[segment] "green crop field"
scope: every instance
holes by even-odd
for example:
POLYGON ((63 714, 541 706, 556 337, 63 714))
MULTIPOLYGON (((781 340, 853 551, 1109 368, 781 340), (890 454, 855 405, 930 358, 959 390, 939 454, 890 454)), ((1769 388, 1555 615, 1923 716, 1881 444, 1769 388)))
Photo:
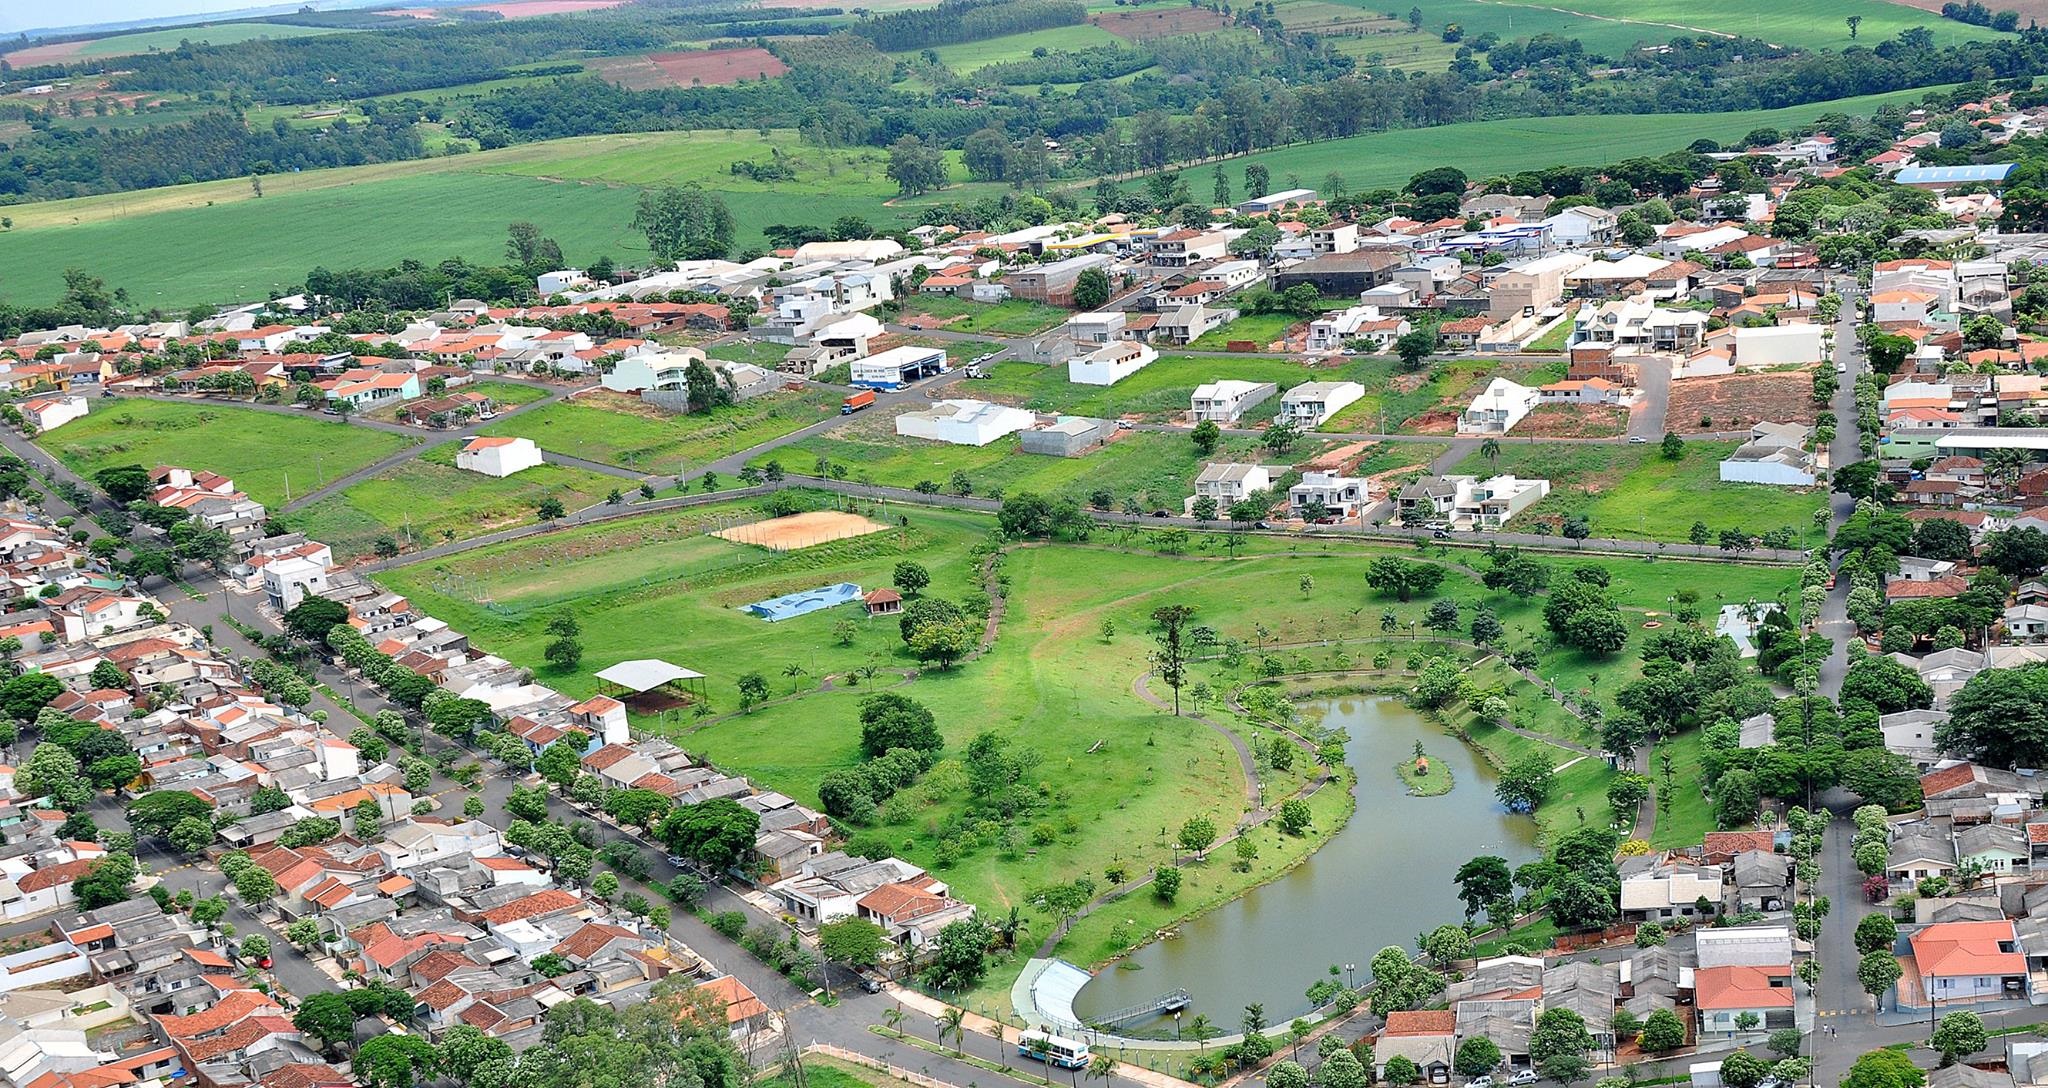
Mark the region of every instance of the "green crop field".
POLYGON ((1706 523, 1717 542, 1721 529, 1739 529, 1754 535, 1779 528, 1792 528, 1802 540, 1811 540, 1813 511, 1823 508, 1825 496, 1821 490, 1723 483, 1718 479, 1718 464, 1737 444, 1730 442, 1687 442, 1685 458, 1676 462, 1665 460, 1656 445, 1524 443, 1504 443, 1493 463, 1475 453, 1455 468, 1455 472, 1482 475, 1505 473, 1554 481, 1550 495, 1528 512, 1540 516, 1587 516, 1593 535, 1684 542, 1695 521, 1706 523))
POLYGON ((232 22, 204 26, 136 32, 95 39, 82 45, 74 55, 80 59, 114 57, 149 52, 174 50, 187 41, 196 44, 226 45, 253 40, 294 38, 350 32, 340 27, 315 27, 263 22, 232 22))
POLYGON ((779 189, 720 173, 736 158, 767 159, 778 137, 752 141, 683 132, 631 136, 579 138, 443 158, 272 176, 259 199, 246 181, 232 180, 14 207, 6 244, 20 272, 8 278, 8 298, 20 302, 48 302, 59 296, 63 269, 82 266, 129 292, 141 306, 179 307, 258 297, 301 280, 312 267, 384 266, 405 258, 502 261, 505 226, 516 219, 536 223, 579 264, 604 256, 643 263, 649 255, 644 238, 630 227, 641 185, 694 177, 719 190, 736 221, 740 246, 761 245, 764 225, 795 220, 825 223, 851 213, 884 225, 899 217, 880 205, 892 188, 864 180, 858 154, 813 152, 800 178, 779 189), (786 193, 805 194, 795 210, 786 193))
MULTIPOLYGON (((1766 0, 1737 0, 1705 5, 1676 0, 1589 0, 1571 5, 1572 9, 1590 16, 1640 23, 1644 39, 1661 42, 1692 27, 1723 34, 1762 38, 1775 44, 1805 49, 1844 48, 1853 43, 1846 18, 1857 15, 1861 20, 1854 41, 1869 47, 1914 26, 1934 29, 1938 42, 2007 38, 2013 36, 1941 17, 1938 13, 1884 0, 1804 0, 1795 6, 1766 0)), ((1535 4, 1516 4, 1511 0, 1505 6, 1541 9, 1535 4)))
POLYGON ((540 501, 552 497, 572 511, 601 502, 611 490, 628 485, 614 477, 567 466, 544 464, 502 479, 454 468, 457 443, 451 440, 411 460, 286 517, 291 528, 328 543, 342 557, 370 554, 381 537, 413 548, 476 536, 534 519, 540 501))
POLYGON ((778 393, 704 413, 667 417, 641 407, 637 399, 609 394, 590 394, 528 410, 485 427, 481 434, 529 437, 543 449, 652 474, 674 474, 683 463, 695 468, 836 415, 842 395, 828 390, 808 389, 799 393, 778 393))
MULTIPOLYGON (((1146 618, 1159 604, 1184 604, 1225 640, 1283 646, 1338 637, 1346 643, 1278 654, 1286 668, 1348 667, 1382 647, 1401 660, 1409 643, 1360 624, 1360 612, 1389 613, 1392 628, 1405 632, 1432 602, 1402 602, 1363 588, 1363 568, 1374 557, 1414 552, 1338 541, 1254 537, 1227 563, 1224 534, 1195 534, 1184 556, 1154 550, 1171 537, 1145 529, 1102 530, 1092 542, 1015 550, 1005 560, 1006 610, 994 649, 976 661, 898 681, 912 665, 893 623, 841 607, 770 625, 737 610, 749 601, 831 582, 885 585, 894 563, 908 558, 931 570, 929 595, 971 601, 976 589, 968 548, 992 524, 985 516, 897 505, 872 512, 888 531, 791 553, 773 553, 705 536, 733 506, 582 527, 379 574, 378 581, 573 696, 596 690, 590 673, 625 657, 657 656, 706 672, 712 717, 636 718, 639 727, 668 733, 693 754, 813 804, 821 775, 859 761, 855 706, 869 685, 848 681, 850 671, 872 664, 880 684, 932 707, 951 755, 984 731, 1038 756, 1024 782, 1048 781, 1033 812, 997 824, 971 825, 964 779, 944 761, 924 781, 884 804, 853 839, 930 867, 986 912, 1024 903, 1029 889, 1098 870, 1112 852, 1138 871, 1171 858, 1159 830, 1201 813, 1224 827, 1244 813, 1243 770, 1218 732, 1141 704, 1130 691, 1153 649, 1146 618), (567 674, 544 664, 542 621, 564 608, 575 612, 585 632, 585 662, 567 674), (768 676, 771 701, 735 715, 735 682, 748 670, 768 676)), ((1261 830, 1254 870, 1235 875, 1219 860, 1191 864, 1177 904, 1137 895, 1076 924, 1058 954, 1094 965, 1186 913, 1210 908, 1277 872, 1317 844, 1261 830)), ((1680 586, 1711 582, 1721 594, 1770 599, 1795 581, 1790 569, 1555 555, 1545 562, 1585 562, 1608 571, 1635 644, 1648 634, 1636 623, 1680 586)), ((1481 603, 1500 614, 1510 646, 1542 645, 1542 600, 1484 590, 1469 569, 1453 564, 1441 593, 1468 614, 1481 603)), ((1587 730, 1524 678, 1482 663, 1474 683, 1503 689, 1517 722, 1553 737, 1582 742, 1587 730)), ((1610 771, 1596 758, 1566 768, 1536 818, 1548 829, 1576 827, 1576 809, 1600 812, 1610 771)), ((1634 645, 1597 662, 1551 654, 1541 668, 1575 686, 1592 671, 1610 693, 1640 672, 1634 645)), ((1565 764, 1577 754, 1472 721, 1446 717, 1498 760, 1538 750, 1565 764)), ((1190 677, 1214 692, 1253 679, 1269 652, 1197 663, 1190 677)), ((1287 795, 1309 767, 1258 769, 1268 798, 1287 795)), ((1316 827, 1335 828, 1347 810, 1343 790, 1328 790, 1318 800, 1316 827)), ((1270 731, 1207 705, 1206 712, 1241 737, 1263 742, 1270 731)), ((1008 976, 992 978, 973 998, 1002 1008, 1008 976)), ((1696 802, 1670 813, 1674 835, 1697 825, 1696 802)), ((1033 943, 1050 932, 1050 918, 1025 905, 1033 943)))
POLYGON ((1074 51, 1095 46, 1114 44, 1122 40, 1093 24, 1080 24, 937 47, 935 51, 941 62, 958 72, 967 73, 987 65, 1031 58, 1034 48, 1074 51))
POLYGON ((228 476, 253 499, 273 507, 283 504, 289 494, 304 495, 324 484, 409 446, 407 438, 316 416, 263 412, 226 403, 178 403, 142 400, 96 401, 90 414, 36 440, 72 470, 87 477, 104 468, 127 464, 179 466, 228 476))

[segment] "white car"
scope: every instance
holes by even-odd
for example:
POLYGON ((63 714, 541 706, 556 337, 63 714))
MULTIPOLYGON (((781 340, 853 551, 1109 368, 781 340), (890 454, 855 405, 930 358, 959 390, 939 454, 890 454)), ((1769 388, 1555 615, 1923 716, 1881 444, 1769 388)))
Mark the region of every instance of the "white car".
POLYGON ((1524 1086, 1533 1085, 1539 1080, 1537 1073, 1532 1070, 1525 1069, 1516 1072, 1508 1079, 1507 1084, 1512 1088, 1524 1088, 1524 1086))
POLYGON ((1492 1088, 1493 1082, 1491 1075, 1484 1075, 1467 1082, 1466 1088, 1492 1088))

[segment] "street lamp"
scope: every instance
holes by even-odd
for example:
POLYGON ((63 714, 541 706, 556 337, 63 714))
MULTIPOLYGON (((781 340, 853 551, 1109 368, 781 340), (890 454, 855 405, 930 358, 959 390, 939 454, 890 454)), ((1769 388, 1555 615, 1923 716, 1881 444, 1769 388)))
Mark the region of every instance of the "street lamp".
POLYGON ((1347 963, 1343 965, 1347 981, 1347 989, 1355 989, 1355 982, 1353 978, 1353 973, 1356 969, 1355 963, 1347 963))
POLYGON ((1181 1041, 1181 1027, 1182 1011, 1177 1009, 1172 1013, 1175 1026, 1176 1037, 1176 1042, 1181 1041))

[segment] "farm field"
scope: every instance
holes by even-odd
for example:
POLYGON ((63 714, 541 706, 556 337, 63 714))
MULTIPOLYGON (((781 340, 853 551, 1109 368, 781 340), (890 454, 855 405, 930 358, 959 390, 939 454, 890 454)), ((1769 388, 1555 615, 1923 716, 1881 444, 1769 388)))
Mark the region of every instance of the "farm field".
POLYGON ((92 413, 36 440, 72 470, 88 478, 103 468, 127 464, 168 465, 209 470, 232 478, 237 488, 268 506, 282 506, 288 494, 301 495, 411 445, 407 438, 312 415, 294 416, 237 407, 227 403, 184 403, 126 399, 111 403, 96 402, 92 413))
POLYGON ((1177 5, 1163 5, 1155 10, 1118 11, 1111 9, 1091 15, 1091 23, 1118 37, 1135 41, 1185 34, 1210 32, 1225 28, 1227 20, 1220 13, 1197 7, 1181 7, 1177 5))
POLYGON ((533 520, 540 501, 554 497, 569 511, 596 504, 626 482, 588 470, 547 463, 501 479, 455 468, 458 441, 447 441, 412 460, 285 517, 292 528, 329 544, 342 557, 370 555, 383 537, 409 549, 479 535, 533 520))
MULTIPOLYGON (((1128 499, 1135 509, 1180 512, 1182 500, 1192 493, 1193 478, 1205 461, 1277 459, 1259 452, 1251 438, 1228 438, 1213 455, 1203 458, 1183 433, 1125 432, 1107 445, 1080 457, 1067 458, 1021 453, 1019 438, 1009 436, 982 447, 958 446, 895 435, 892 415, 871 411, 855 424, 754 458, 750 463, 760 468, 775 460, 791 471, 812 473, 821 458, 853 480, 909 489, 925 482, 954 491, 955 473, 962 474, 975 494, 1034 492, 1044 495, 1069 497, 1084 503, 1097 491, 1107 491, 1119 509, 1128 499)), ((1290 457, 1305 457, 1314 452, 1313 444, 1303 443, 1290 457)))
POLYGON ((139 31, 80 41, 33 46, 8 52, 1 59, 16 67, 123 56, 176 49, 182 43, 225 45, 260 39, 282 39, 350 32, 344 28, 303 26, 268 22, 227 22, 213 25, 139 31))
POLYGON ((480 434, 527 437, 546 450, 652 474, 673 475, 683 463, 693 468, 836 415, 842 394, 822 389, 807 389, 800 393, 778 393, 701 414, 670 416, 642 404, 637 398, 610 393, 591 393, 528 410, 485 426, 480 434))
MULTIPOLYGON (((1359 641, 1306 652, 1307 667, 1330 667, 1342 651, 1354 661, 1380 643, 1360 633, 1359 612, 1390 612, 1397 630, 1422 617, 1429 601, 1400 602, 1363 589, 1363 568, 1373 557, 1413 550, 1255 537, 1228 563, 1221 534, 1196 534, 1189 556, 1157 554, 1155 531, 1102 530, 1092 542, 1015 550, 1002 564, 1010 585, 1001 636, 984 658, 894 688, 932 708, 952 754, 983 730, 1039 755, 1027 778, 1052 782, 1039 809, 1002 827, 970 828, 964 786, 942 772, 892 799, 855 838, 933 868, 963 896, 999 914, 1033 888, 1095 870, 1112 851, 1138 871, 1169 859, 1158 831, 1200 813, 1223 825, 1243 813, 1243 771, 1218 733, 1143 705, 1130 693, 1131 678, 1147 668, 1146 615, 1161 603, 1186 604, 1224 639, 1284 645, 1338 636, 1359 641), (1304 575, 1322 590, 1296 592, 1304 575)), ((624 657, 658 656, 707 672, 714 717, 637 720, 638 726, 666 731, 693 754, 813 804, 820 775, 858 761, 855 707, 865 690, 844 683, 849 670, 873 664, 882 680, 911 665, 894 624, 833 609, 770 625, 736 610, 751 600, 831 582, 881 585, 900 558, 931 569, 929 595, 968 601, 975 591, 967 549, 991 524, 985 516, 913 507, 885 507, 873 515, 899 529, 786 554, 711 539, 704 532, 745 507, 734 505, 572 529, 376 575, 383 584, 573 696, 595 690, 590 673, 624 657), (567 675, 543 664, 541 620, 567 607, 585 629, 585 664, 567 675), (772 700, 747 714, 730 714, 739 672, 768 674, 772 700)), ((1194 865, 1175 907, 1138 896, 1076 925, 1059 954, 1092 964, 1180 915, 1229 899, 1315 845, 1266 833, 1254 872, 1233 877, 1220 862, 1194 865)), ((1660 609, 1676 588, 1710 579, 1722 594, 1771 598, 1795 581, 1790 569, 1585 558, 1611 574, 1615 598, 1633 619, 1660 609)), ((1509 648, 1540 643, 1542 600, 1484 590, 1468 569, 1453 565, 1442 593, 1468 612, 1482 602, 1502 616, 1509 648)), ((1598 812, 1609 772, 1597 758, 1569 767, 1537 818, 1549 828, 1573 827, 1576 807, 1598 812)), ((1514 718, 1531 728, 1568 738, 1575 727, 1520 677, 1494 670, 1474 678, 1506 689, 1514 718)), ((1603 693, 1618 688, 1640 668, 1634 645, 1598 662, 1547 656, 1544 676, 1601 673, 1603 693)), ((1253 678, 1260 654, 1202 662, 1191 676, 1218 690, 1253 678)), ((1548 745, 1481 725, 1472 739, 1502 760, 1548 745)), ((1336 827, 1349 800, 1327 790, 1315 825, 1336 827)), ((1261 769, 1269 798, 1293 790, 1300 778, 1261 769)), ((974 997, 1001 1008, 1007 977, 996 977, 974 997)), ((1217 713, 1240 736, 1263 736, 1263 728, 1217 713)), ((1026 907, 1035 935, 1049 932, 1049 919, 1026 907)), ((1631 621, 1631 644, 1648 634, 1631 621)), ((1674 810, 1674 827, 1693 818, 1674 810)))
MULTIPOLYGON (((1808 49, 1848 47, 1852 41, 1846 19, 1855 15, 1862 19, 1854 41, 1870 46, 1912 27, 1935 28, 1941 42, 2012 37, 1986 28, 1941 18, 1938 14, 1882 0, 1806 0, 1795 7, 1763 0, 1731 0, 1711 5, 1690 4, 1680 0, 1589 0, 1571 5, 1574 10, 1588 15, 1645 24, 1646 37, 1662 23, 1676 28, 1697 27, 1722 34, 1758 37, 1779 45, 1808 49)), ((1661 41, 1684 31, 1676 29, 1673 34, 1655 35, 1651 40, 1661 41)), ((1537 8, 1537 4, 1511 4, 1506 6, 1537 8)))
MULTIPOLYGON (((1116 43, 1116 35, 1095 25, 1086 23, 935 47, 940 61, 957 72, 967 73, 988 65, 1031 58, 1034 48, 1071 51, 1116 43)), ((898 56, 916 54, 914 50, 898 56)))
POLYGON ((1803 542, 1811 539, 1814 511, 1824 507, 1825 496, 1821 491, 1746 484, 1724 484, 1718 480, 1718 462, 1736 447, 1734 442, 1687 441, 1685 458, 1675 462, 1664 459, 1657 445, 1502 443, 1498 457, 1490 462, 1476 452, 1455 468, 1455 472, 1483 475, 1502 473, 1553 480, 1553 490, 1543 501, 1520 516, 1524 519, 1586 515, 1594 535, 1684 543, 1695 521, 1705 523, 1716 539, 1723 529, 1740 529, 1754 535, 1778 528, 1792 528, 1803 542))
POLYGON ((728 49, 698 49, 601 58, 591 64, 601 76, 628 89, 643 90, 670 87, 715 86, 785 74, 789 68, 765 48, 747 47, 728 49))

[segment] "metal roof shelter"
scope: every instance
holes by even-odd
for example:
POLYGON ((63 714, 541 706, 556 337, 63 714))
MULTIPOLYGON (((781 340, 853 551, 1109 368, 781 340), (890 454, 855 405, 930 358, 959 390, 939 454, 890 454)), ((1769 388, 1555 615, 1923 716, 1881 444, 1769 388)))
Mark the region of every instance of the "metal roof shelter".
POLYGON ((597 678, 637 693, 646 691, 671 682, 703 679, 703 674, 677 666, 659 659, 636 659, 618 663, 597 673, 597 678))
POLYGON ((2002 183, 2016 163, 1991 163, 1956 166, 1909 167, 1899 170, 1893 179, 1899 184, 1936 187, 1972 183, 2002 183))

